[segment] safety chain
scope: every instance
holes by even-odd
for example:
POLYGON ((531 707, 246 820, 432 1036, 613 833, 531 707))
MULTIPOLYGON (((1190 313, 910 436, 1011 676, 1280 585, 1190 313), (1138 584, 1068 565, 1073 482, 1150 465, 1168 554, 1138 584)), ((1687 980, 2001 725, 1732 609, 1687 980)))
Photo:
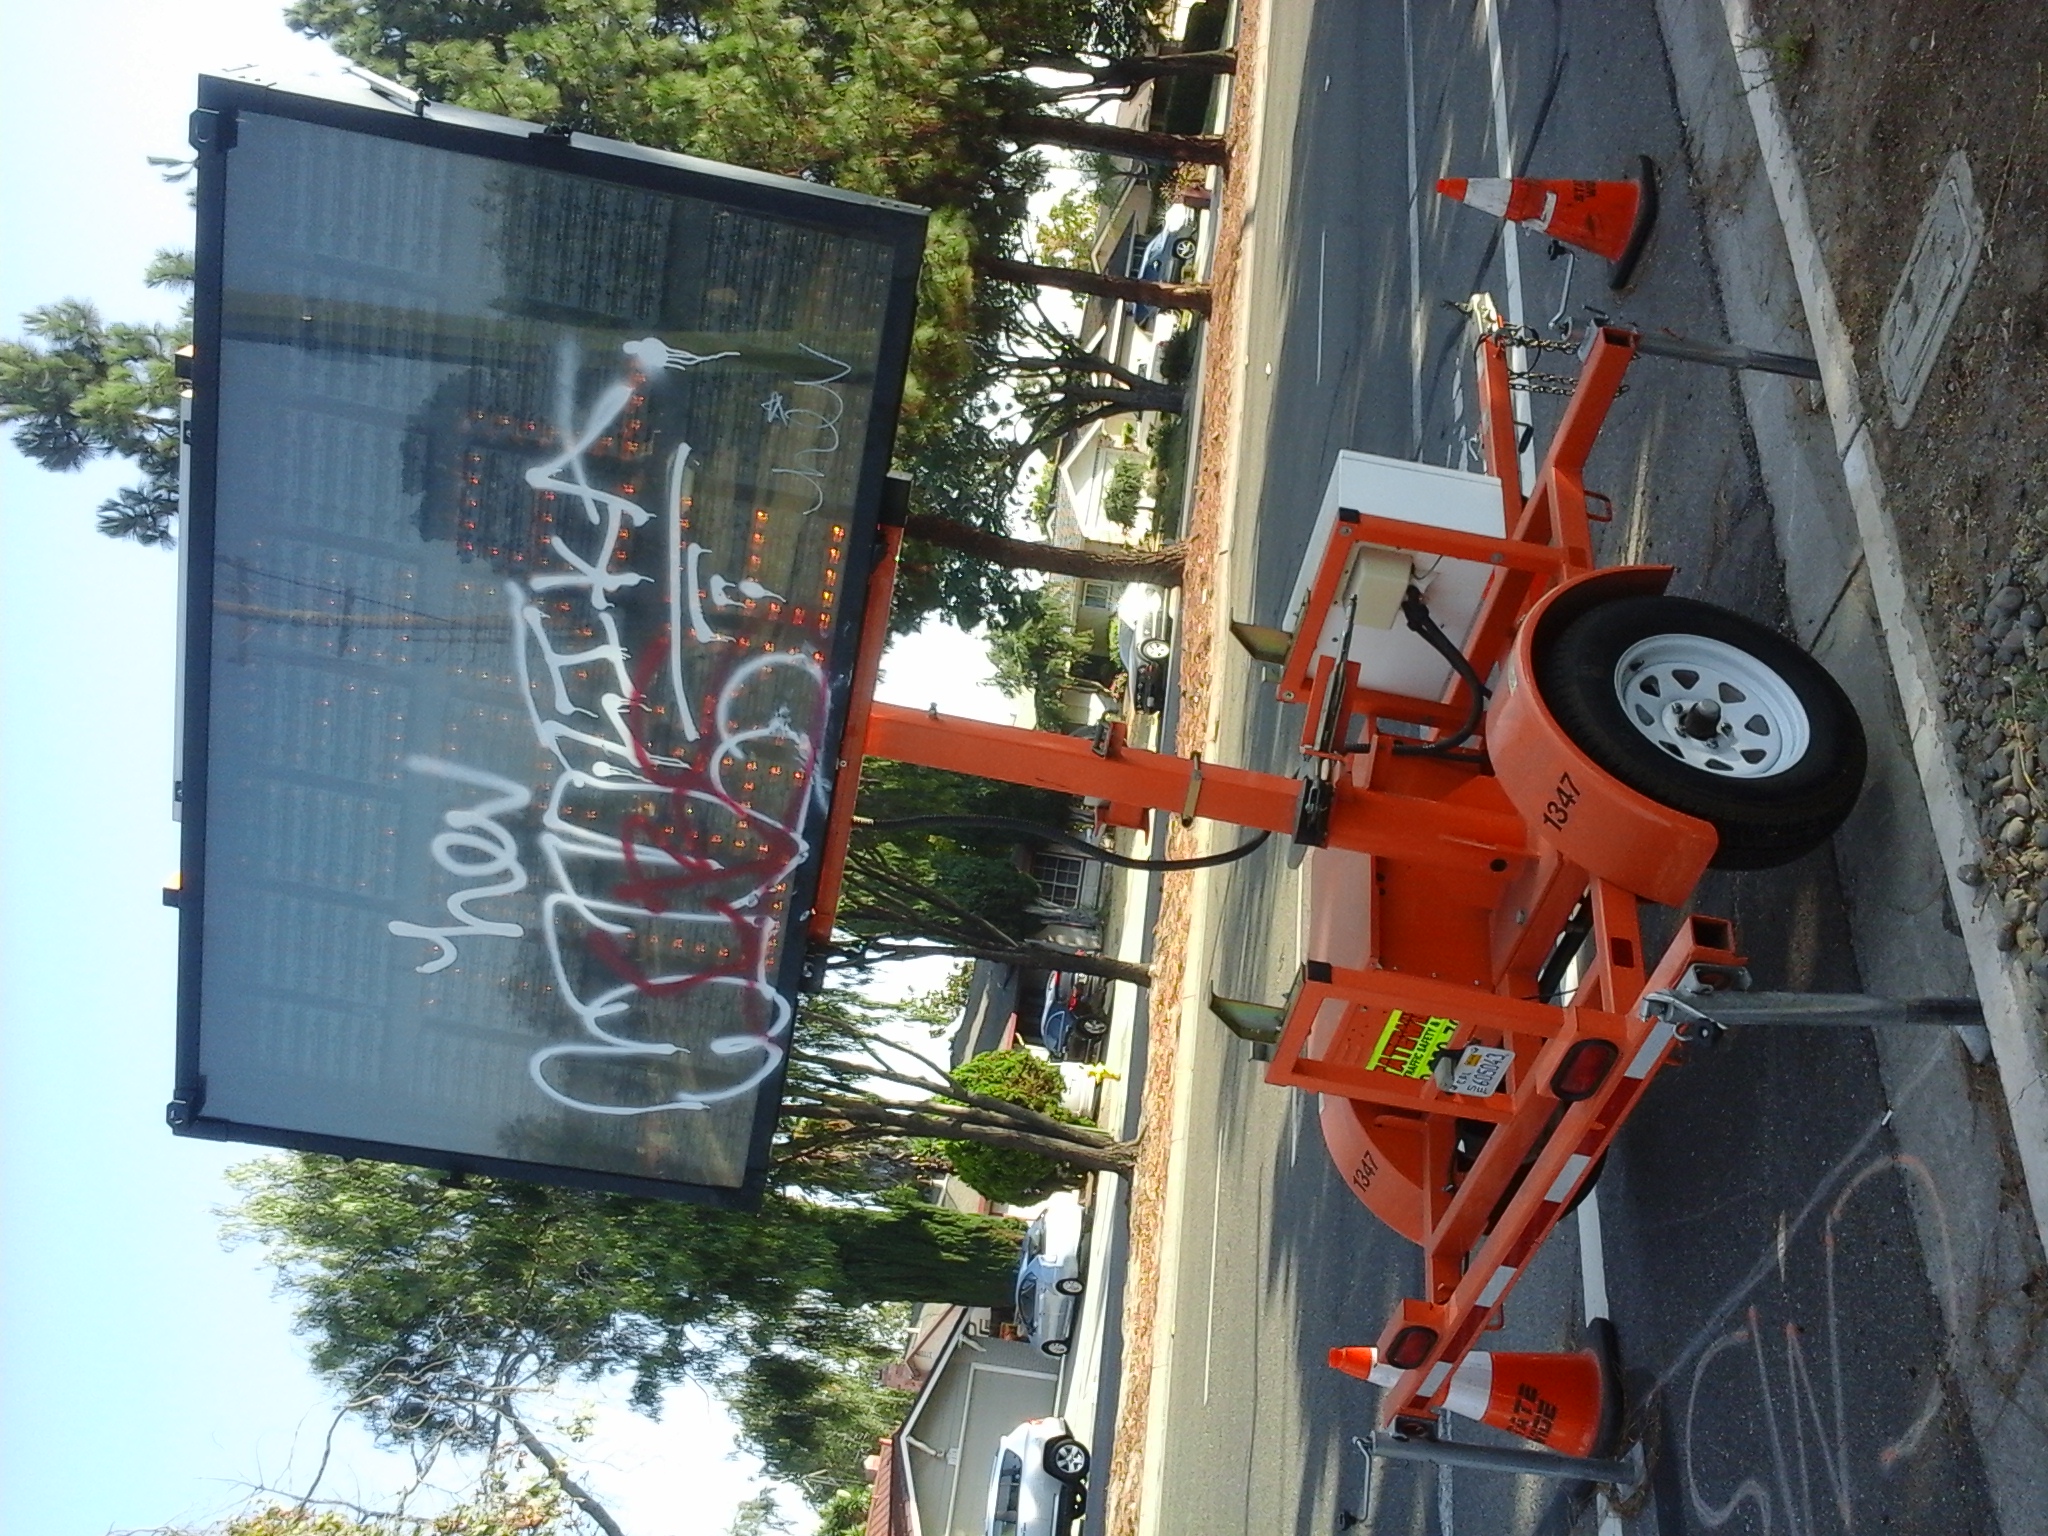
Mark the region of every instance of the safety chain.
MULTIPOLYGON (((1579 355, 1579 346, 1571 340, 1545 337, 1530 326, 1504 323, 1485 333, 1483 339, 1492 341, 1503 348, 1523 348, 1535 351, 1579 355)), ((1570 396, 1575 392, 1578 377, 1531 370, 1509 372, 1509 388, 1531 394, 1570 396)), ((1628 392, 1624 384, 1615 391, 1617 395, 1628 392)))
POLYGON ((1575 392, 1577 380, 1573 376, 1527 371, 1509 373, 1509 389, 1534 394, 1569 396, 1575 392))
POLYGON ((1486 333, 1483 339, 1490 340, 1503 347, 1518 347, 1541 351, 1553 351, 1577 355, 1579 348, 1574 341, 1544 337, 1532 327, 1524 325, 1503 324, 1486 333))

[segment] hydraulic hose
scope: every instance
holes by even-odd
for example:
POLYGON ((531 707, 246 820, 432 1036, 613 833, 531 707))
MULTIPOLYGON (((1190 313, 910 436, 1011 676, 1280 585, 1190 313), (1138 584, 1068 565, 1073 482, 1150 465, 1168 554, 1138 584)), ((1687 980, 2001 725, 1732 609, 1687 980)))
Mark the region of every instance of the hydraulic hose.
MULTIPOLYGON (((1467 717, 1458 731, 1451 736, 1432 742, 1396 742, 1391 750, 1400 755, 1453 756, 1474 735, 1479 726, 1490 691, 1468 659, 1435 622, 1418 589, 1411 585, 1402 600, 1401 611, 1408 628, 1438 652, 1468 686, 1471 696, 1467 717)), ((1349 752, 1365 751, 1369 744, 1355 741, 1344 749, 1349 752)))
POLYGON ((1212 854, 1192 857, 1144 859, 1117 853, 1078 836, 1021 818, 967 814, 940 814, 876 819, 855 817, 855 827, 879 830, 981 830, 1012 834, 1022 838, 1054 843, 1079 854, 1118 868, 1146 871, 1175 872, 1217 867, 1241 860, 1263 846, 1272 833, 1263 829, 1235 847, 1212 854))

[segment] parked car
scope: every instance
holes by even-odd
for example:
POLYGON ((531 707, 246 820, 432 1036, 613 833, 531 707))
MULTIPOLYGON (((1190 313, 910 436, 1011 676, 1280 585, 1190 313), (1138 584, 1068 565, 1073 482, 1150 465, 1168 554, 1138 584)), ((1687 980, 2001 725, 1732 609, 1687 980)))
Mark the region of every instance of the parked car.
POLYGON ((1127 705, 1135 713, 1155 713, 1163 708, 1172 646, 1173 621, 1165 591, 1133 582, 1125 588, 1117 607, 1119 655, 1128 677, 1127 705))
POLYGON ((1053 1417, 1025 1421, 1000 1441, 992 1470, 985 1536, 1065 1536, 1086 1508, 1085 1479, 1091 1461, 1087 1449, 1072 1436, 1064 1419, 1053 1417))
MULTIPOLYGON (((1180 282, 1198 250, 1193 227, 1193 211, 1183 204, 1175 203, 1168 211, 1161 228, 1152 234, 1138 256, 1134 275, 1143 281, 1170 283, 1180 282)), ((1131 309, 1134 323, 1148 328, 1158 312, 1155 306, 1133 302, 1131 309)))
POLYGON ((1051 1196, 1029 1224, 1023 1241, 1015 1291, 1015 1319, 1022 1337, 1052 1357, 1068 1354, 1078 1312, 1077 1299, 1086 1287, 1080 1271, 1084 1213, 1078 1196, 1067 1190, 1051 1196))
POLYGON ((1049 978, 1039 1031, 1041 1042, 1054 1061, 1091 1061, 1100 1060, 1110 1025, 1106 982, 1101 978, 1056 971, 1049 978))

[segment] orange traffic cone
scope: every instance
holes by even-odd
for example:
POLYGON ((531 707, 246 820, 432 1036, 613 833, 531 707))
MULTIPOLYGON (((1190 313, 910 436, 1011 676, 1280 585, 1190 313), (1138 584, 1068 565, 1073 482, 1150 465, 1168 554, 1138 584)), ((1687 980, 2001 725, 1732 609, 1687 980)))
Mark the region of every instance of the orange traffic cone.
POLYGON ((1627 287, 1653 228, 1659 208, 1654 164, 1642 155, 1636 179, 1627 181, 1442 178, 1437 183, 1437 192, 1495 217, 1525 224, 1556 239, 1605 258, 1611 264, 1610 287, 1619 289, 1627 287))
MULTIPOLYGON (((1474 1350, 1450 1374, 1441 1407, 1530 1440, 1561 1455, 1584 1457, 1598 1453, 1610 1420, 1602 1421, 1608 1391, 1599 1355, 1590 1350, 1567 1353, 1511 1353, 1474 1350)), ((1342 1372, 1391 1387, 1404 1374, 1394 1367, 1379 1364, 1373 1347, 1333 1347, 1328 1364, 1342 1372)))

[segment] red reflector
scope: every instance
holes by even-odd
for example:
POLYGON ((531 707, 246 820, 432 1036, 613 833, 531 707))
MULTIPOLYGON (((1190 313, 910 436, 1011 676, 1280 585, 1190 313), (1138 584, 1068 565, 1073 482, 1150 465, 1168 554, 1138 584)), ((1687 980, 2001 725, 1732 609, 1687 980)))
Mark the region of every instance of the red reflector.
POLYGON ((1389 1344, 1384 1357, 1387 1364, 1404 1371, 1412 1369, 1421 1364, 1436 1344, 1438 1335, 1434 1329, 1419 1325, 1410 1325, 1400 1330, 1389 1344))
POLYGON ((1551 1081, 1550 1088, 1556 1098, 1568 1102, 1586 1099, 1598 1090, 1619 1057, 1618 1047, 1611 1041, 1589 1038, 1576 1043, 1569 1049, 1551 1081))

